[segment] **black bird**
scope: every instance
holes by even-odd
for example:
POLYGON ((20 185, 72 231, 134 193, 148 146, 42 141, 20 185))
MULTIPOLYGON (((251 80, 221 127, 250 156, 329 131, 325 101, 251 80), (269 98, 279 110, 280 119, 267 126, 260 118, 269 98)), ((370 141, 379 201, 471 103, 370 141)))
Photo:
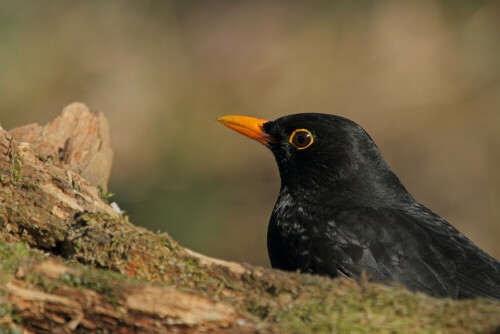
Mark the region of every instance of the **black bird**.
POLYGON ((487 297, 500 299, 500 262, 483 251, 450 224, 412 197, 386 162, 369 135, 357 124, 345 118, 326 114, 311 113, 290 115, 271 121, 244 116, 224 116, 218 119, 223 124, 266 145, 275 155, 281 178, 281 189, 268 226, 267 242, 270 261, 274 268, 312 273, 334 277, 342 276, 361 278, 363 271, 370 280, 388 283, 392 281, 401 283, 411 290, 423 292, 433 296, 457 298, 487 297))

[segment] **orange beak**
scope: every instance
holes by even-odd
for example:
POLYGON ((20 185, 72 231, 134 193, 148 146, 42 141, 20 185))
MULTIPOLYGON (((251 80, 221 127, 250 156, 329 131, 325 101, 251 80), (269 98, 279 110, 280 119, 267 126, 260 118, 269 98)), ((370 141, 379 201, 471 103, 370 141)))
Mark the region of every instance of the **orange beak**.
POLYGON ((222 124, 246 136, 262 143, 267 146, 268 142, 273 141, 272 137, 264 133, 262 129, 264 123, 269 121, 261 119, 246 116, 230 115, 218 117, 218 121, 222 124))

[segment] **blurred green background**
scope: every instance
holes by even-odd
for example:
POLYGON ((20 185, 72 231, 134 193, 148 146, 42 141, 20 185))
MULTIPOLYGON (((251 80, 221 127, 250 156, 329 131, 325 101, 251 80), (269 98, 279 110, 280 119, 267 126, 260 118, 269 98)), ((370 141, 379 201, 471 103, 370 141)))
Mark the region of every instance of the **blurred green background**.
POLYGON ((373 137, 386 159, 414 196, 456 226, 490 254, 500 258, 500 48, 500 1, 338 1, 334 2, 252 1, 4 1, 0 1, 0 123, 7 129, 33 122, 44 124, 57 116, 65 105, 77 100, 105 113, 110 123, 115 157, 110 184, 115 200, 130 216, 133 223, 168 232, 183 245, 211 256, 269 266, 266 245, 267 224, 279 189, 279 177, 272 154, 262 146, 216 123, 217 115, 240 114, 270 119, 297 112, 325 112, 345 116, 361 124, 373 137))

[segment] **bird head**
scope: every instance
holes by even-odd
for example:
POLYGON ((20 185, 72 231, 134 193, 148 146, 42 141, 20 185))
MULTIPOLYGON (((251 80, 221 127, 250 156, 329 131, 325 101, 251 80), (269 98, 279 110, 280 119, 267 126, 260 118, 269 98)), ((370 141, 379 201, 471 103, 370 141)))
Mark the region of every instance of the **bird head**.
POLYGON ((302 113, 282 117, 271 121, 245 116, 232 115, 220 117, 219 122, 236 131, 262 143, 272 151, 277 161, 282 183, 282 188, 296 195, 310 196, 312 192, 317 200, 322 199, 356 202, 368 201, 373 202, 390 199, 395 196, 400 196, 399 191, 407 192, 382 157, 377 147, 368 134, 357 124, 345 118, 328 114, 302 113))

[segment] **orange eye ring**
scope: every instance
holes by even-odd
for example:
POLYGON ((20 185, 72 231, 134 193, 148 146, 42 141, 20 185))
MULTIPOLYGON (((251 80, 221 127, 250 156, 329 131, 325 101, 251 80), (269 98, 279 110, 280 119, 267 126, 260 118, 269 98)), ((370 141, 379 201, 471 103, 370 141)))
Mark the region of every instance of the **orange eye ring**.
POLYGON ((308 148, 314 141, 313 137, 310 131, 305 129, 298 129, 292 132, 289 140, 290 144, 291 144, 298 149, 301 150, 308 148))

